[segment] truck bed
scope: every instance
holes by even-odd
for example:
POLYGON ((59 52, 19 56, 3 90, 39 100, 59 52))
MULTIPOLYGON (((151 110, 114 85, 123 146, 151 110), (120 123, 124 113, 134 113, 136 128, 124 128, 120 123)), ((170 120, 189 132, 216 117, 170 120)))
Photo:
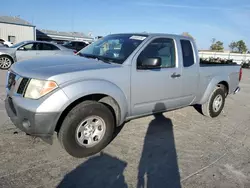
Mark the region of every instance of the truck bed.
POLYGON ((210 60, 200 58, 200 66, 203 67, 218 66, 238 66, 236 65, 241 66, 236 63, 232 61, 234 60, 226 60, 208 59, 210 60))
POLYGON ((229 93, 233 92, 236 88, 238 85, 239 73, 240 69, 240 65, 236 64, 222 64, 216 63, 214 64, 211 63, 207 64, 200 64, 200 87, 201 93, 204 93, 206 88, 210 82, 212 77, 219 77, 223 75, 228 75, 228 77, 230 81, 226 80, 224 81, 228 81, 229 87, 229 93))
POLYGON ((216 63, 200 63, 200 67, 205 67, 218 66, 241 66, 237 64, 238 63, 230 64, 216 63))

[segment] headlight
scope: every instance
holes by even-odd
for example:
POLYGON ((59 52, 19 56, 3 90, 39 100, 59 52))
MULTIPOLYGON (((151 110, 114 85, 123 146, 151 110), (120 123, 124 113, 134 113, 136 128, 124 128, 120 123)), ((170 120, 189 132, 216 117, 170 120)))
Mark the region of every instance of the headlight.
POLYGON ((56 83, 57 82, 52 81, 40 80, 35 79, 31 79, 26 90, 24 97, 33 99, 37 99, 47 94, 52 91, 58 87, 56 83))

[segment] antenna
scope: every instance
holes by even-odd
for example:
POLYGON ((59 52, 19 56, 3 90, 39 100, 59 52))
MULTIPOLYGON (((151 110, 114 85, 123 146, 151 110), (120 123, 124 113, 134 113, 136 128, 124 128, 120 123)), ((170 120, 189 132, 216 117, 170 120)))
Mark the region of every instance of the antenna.
POLYGON ((74 19, 73 6, 73 2, 71 5, 71 26, 72 34, 74 31, 74 19))

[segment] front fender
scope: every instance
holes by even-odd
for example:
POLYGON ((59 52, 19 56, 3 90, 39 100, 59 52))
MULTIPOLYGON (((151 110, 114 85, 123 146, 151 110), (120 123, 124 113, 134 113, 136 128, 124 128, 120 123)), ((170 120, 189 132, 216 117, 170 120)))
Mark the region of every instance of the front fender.
POLYGON ((68 84, 68 85, 63 87, 62 89, 67 96, 70 100, 66 105, 65 108, 73 102, 82 97, 93 94, 102 94, 107 95, 113 98, 118 104, 120 108, 121 113, 121 117, 120 118, 121 122, 120 123, 124 121, 128 113, 128 104, 127 99, 123 91, 116 85, 108 81, 104 80, 83 80, 85 81, 80 81, 72 84, 68 84))
POLYGON ((200 101, 199 100, 199 104, 204 104, 209 98, 209 97, 216 87, 218 83, 222 82, 223 81, 227 82, 228 84, 229 82, 229 77, 221 76, 217 76, 213 78, 208 85, 200 101))
POLYGON ((4 52, 0 52, 0 56, 3 55, 10 57, 13 61, 14 63, 16 60, 16 59, 14 55, 12 54, 11 54, 4 52))

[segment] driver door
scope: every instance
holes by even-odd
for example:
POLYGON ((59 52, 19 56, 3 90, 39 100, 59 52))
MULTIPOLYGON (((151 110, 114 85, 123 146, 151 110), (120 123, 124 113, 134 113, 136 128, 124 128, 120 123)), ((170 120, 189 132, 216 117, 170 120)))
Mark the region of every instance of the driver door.
POLYGON ((35 43, 27 43, 17 49, 16 53, 16 57, 17 61, 20 61, 30 59, 35 57, 37 56, 36 52, 37 54, 37 44, 35 43))
POLYGON ((182 85, 180 74, 181 76, 181 68, 178 64, 177 58, 177 54, 175 46, 176 45, 174 39, 170 38, 154 38, 147 44, 145 48, 140 51, 133 59, 132 63, 131 92, 131 116, 144 115, 150 114, 153 112, 157 112, 164 111, 176 108, 180 105, 181 95, 181 83, 182 85), (147 68, 139 68, 143 66, 143 61, 149 58, 161 58, 161 67, 153 69, 147 68))

